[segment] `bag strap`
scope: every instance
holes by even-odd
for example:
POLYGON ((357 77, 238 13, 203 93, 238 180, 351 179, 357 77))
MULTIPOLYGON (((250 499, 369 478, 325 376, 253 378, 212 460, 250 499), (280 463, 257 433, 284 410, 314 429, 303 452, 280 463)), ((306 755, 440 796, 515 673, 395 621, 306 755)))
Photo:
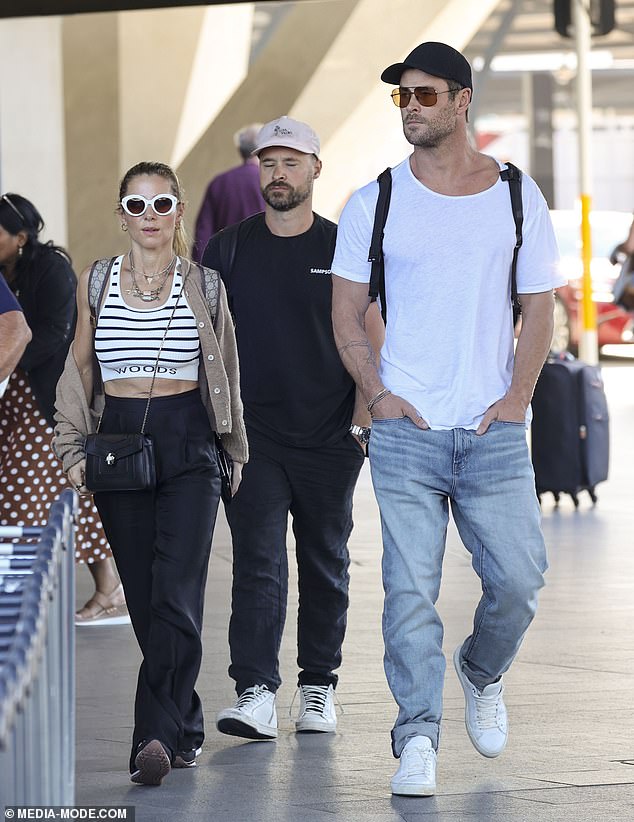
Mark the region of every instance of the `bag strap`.
POLYGON ((371 264, 371 272, 368 295, 374 300, 380 297, 382 319, 386 325, 387 319, 387 309, 385 293, 385 269, 383 247, 384 230, 390 205, 392 185, 391 167, 387 167, 378 177, 379 191, 375 210, 374 221, 368 259, 371 264))
POLYGON ((90 319, 93 329, 96 329, 99 310, 103 301, 104 294, 109 282, 109 276, 116 257, 97 260, 92 265, 88 280, 88 298, 90 310, 90 319))
POLYGON ((500 178, 508 182, 513 216, 515 225, 516 239, 511 266, 511 299, 513 311, 513 320, 514 326, 521 313, 521 304, 519 300, 517 290, 516 273, 518 254, 523 241, 522 235, 523 219, 522 188, 522 173, 515 165, 507 162, 507 168, 500 171, 500 178))
POLYGON ((194 265, 199 269, 200 273, 202 290, 209 309, 212 322, 215 322, 217 313, 219 293, 219 273, 211 269, 203 266, 200 263, 194 262, 189 265, 194 265))
POLYGON ((191 270, 191 265, 183 278, 181 288, 173 307, 161 341, 154 368, 153 375, 140 433, 145 434, 145 428, 154 386, 157 374, 160 358, 167 336, 171 324, 177 307, 184 290, 187 279, 191 270))
MULTIPOLYGON (((88 280, 87 293, 90 311, 90 323, 93 330, 93 373, 96 386, 103 390, 100 370, 94 347, 94 335, 96 331, 100 309, 103 302, 105 292, 110 282, 110 272, 117 257, 96 260, 92 265, 88 280)), ((99 432, 103 411, 97 423, 96 431, 99 432)))

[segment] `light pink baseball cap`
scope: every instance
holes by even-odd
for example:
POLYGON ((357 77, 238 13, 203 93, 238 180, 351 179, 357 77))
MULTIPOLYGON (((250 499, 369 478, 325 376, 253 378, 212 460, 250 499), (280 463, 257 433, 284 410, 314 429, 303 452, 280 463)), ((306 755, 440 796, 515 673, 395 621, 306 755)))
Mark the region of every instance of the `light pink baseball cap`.
POLYGON ((265 124, 258 133, 256 140, 256 146, 252 153, 257 156, 265 147, 288 147, 307 154, 319 155, 320 147, 320 141, 314 130, 307 124, 293 119, 287 116, 282 116, 265 124))

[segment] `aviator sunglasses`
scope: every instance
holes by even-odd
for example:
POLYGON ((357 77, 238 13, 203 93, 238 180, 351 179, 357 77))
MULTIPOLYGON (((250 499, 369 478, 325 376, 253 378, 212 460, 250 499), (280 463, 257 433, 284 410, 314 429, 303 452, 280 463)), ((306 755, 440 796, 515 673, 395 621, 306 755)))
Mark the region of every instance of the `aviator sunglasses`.
POLYGON ((157 194, 153 198, 148 199, 141 195, 128 195, 122 198, 121 205, 124 210, 129 216, 143 216, 150 205, 157 215, 165 216, 174 212, 179 201, 176 196, 169 194, 157 194))
POLYGON ((412 88, 404 87, 395 88, 391 93, 391 97, 395 105, 400 108, 406 108, 409 104, 413 94, 420 105, 427 107, 431 107, 435 105, 439 94, 450 93, 451 89, 440 91, 424 87, 416 87, 412 88))

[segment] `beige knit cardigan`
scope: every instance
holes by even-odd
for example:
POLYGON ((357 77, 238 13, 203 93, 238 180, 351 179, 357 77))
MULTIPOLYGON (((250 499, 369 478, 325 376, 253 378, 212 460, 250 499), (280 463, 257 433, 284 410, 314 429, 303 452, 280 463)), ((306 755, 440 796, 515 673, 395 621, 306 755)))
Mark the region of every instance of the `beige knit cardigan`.
MULTIPOLYGON (((223 446, 235 462, 246 463, 248 459, 248 447, 239 386, 239 369, 235 333, 224 286, 218 275, 219 286, 216 316, 212 319, 200 279, 193 270, 185 281, 185 294, 197 323, 201 349, 198 382, 203 403, 207 411, 212 429, 220 435, 223 446)), ((62 375, 57 385, 53 447, 66 472, 83 458, 85 437, 94 431, 104 407, 103 386, 98 372, 93 375, 93 395, 91 403, 87 401, 71 346, 62 375)), ((95 358, 94 367, 98 370, 95 358)))

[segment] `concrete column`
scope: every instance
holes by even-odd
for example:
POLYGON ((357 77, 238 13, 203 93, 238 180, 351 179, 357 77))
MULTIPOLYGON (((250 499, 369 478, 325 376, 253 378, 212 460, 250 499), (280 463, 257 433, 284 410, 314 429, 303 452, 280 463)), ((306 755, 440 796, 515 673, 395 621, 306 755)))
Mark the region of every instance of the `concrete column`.
MULTIPOLYGON (((156 160, 174 165, 186 155, 243 78, 247 70, 253 9, 250 3, 234 7, 192 8, 74 16, 64 19, 64 94, 66 117, 69 208, 71 227, 70 246, 78 271, 94 259, 119 253, 128 246, 115 213, 119 180, 129 167, 142 160, 156 160)), ((223 134, 233 164, 237 160, 230 133, 223 134)))
POLYGON ((121 173, 140 160, 154 160, 177 164, 189 151, 245 76, 248 67, 253 9, 251 4, 208 8, 179 8, 118 14, 120 72, 119 77, 121 173))
POLYGON ((553 78, 551 74, 545 73, 532 73, 530 77, 530 96, 529 137, 530 163, 531 174, 538 184, 546 200, 551 208, 555 208, 554 191, 553 140, 553 125, 552 121, 553 111, 552 101, 553 89, 553 78))
POLYGON ((0 21, 0 188, 2 192, 13 191, 30 199, 41 213, 46 224, 43 239, 53 238, 60 246, 68 243, 67 229, 62 69, 61 17, 40 18, 31 18, 0 21))
POLYGON ((119 54, 117 19, 115 14, 91 14, 65 18, 63 32, 64 54, 64 95, 66 118, 68 209, 70 230, 69 245, 77 273, 97 258, 111 256, 122 249, 120 224, 114 213, 118 191, 120 146, 119 135, 119 54))
MULTIPOLYGON (((250 68, 247 76, 179 167, 179 175, 188 193, 190 208, 187 216, 191 227, 208 181, 214 175, 236 164, 237 158, 231 137, 240 127, 251 122, 266 121, 290 112, 295 102, 315 72, 357 4, 357 0, 340 0, 340 2, 297 2, 284 17, 250 68)), ((375 23, 380 27, 385 14, 385 8, 382 16, 375 23)), ((363 53, 358 53, 354 59, 364 60, 363 53)), ((321 104, 316 98, 313 103, 321 109, 321 104)))

